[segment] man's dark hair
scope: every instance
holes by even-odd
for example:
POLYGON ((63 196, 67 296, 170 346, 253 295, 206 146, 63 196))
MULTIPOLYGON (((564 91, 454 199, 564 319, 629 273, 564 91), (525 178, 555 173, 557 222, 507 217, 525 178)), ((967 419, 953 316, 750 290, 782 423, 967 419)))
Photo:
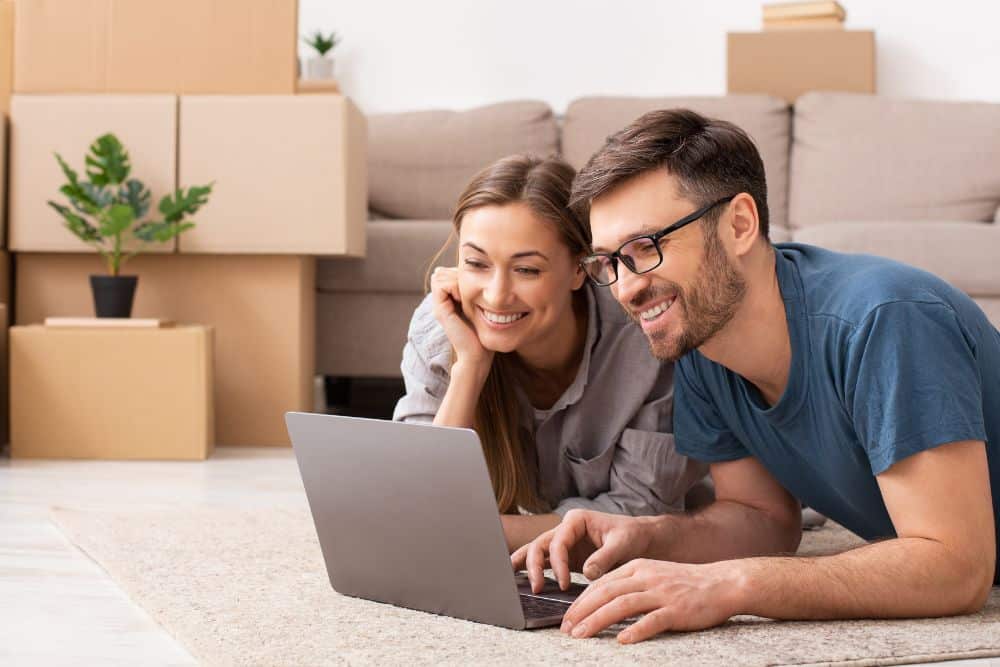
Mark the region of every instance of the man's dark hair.
MULTIPOLYGON (((762 160, 753 141, 745 131, 730 122, 707 118, 688 109, 666 109, 646 113, 622 130, 610 136, 603 147, 593 155, 574 180, 569 204, 583 220, 589 219, 590 202, 630 179, 648 171, 662 168, 674 176, 681 196, 701 207, 728 196, 746 192, 754 199, 758 210, 761 235, 767 240, 769 224, 765 174, 762 160)), ((714 209, 705 218, 710 224, 718 221, 718 209, 714 209)))

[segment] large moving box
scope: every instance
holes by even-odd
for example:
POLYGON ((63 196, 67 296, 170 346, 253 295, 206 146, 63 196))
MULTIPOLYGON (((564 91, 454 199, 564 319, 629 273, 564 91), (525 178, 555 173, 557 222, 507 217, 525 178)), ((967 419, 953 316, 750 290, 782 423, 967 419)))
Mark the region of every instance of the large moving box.
POLYGON ((873 31, 815 30, 806 29, 740 33, 728 33, 727 74, 727 89, 729 93, 761 93, 773 95, 792 103, 802 94, 809 91, 840 91, 866 93, 874 93, 876 86, 875 36, 873 31))
POLYGON ((41 326, 11 328, 11 453, 12 457, 144 459, 204 459, 213 450, 212 405, 212 329, 200 325, 157 329, 52 328, 41 326))
POLYGON ((296 87, 298 24, 296 0, 32 0, 18 3, 15 21, 14 91, 20 93, 179 93, 292 94, 296 87))
MULTIPOLYGON (((176 189, 177 100, 174 95, 99 96, 15 95, 12 100, 10 141, 9 248, 19 251, 83 252, 89 247, 64 228, 60 215, 46 204, 48 200, 67 202, 59 190, 65 178, 54 156, 57 151, 81 177, 85 179, 84 158, 90 145, 98 136, 112 130, 128 150, 132 165, 131 177, 138 178, 152 191, 153 199, 147 219, 160 215, 156 207, 160 198, 176 189)), ((175 243, 150 243, 146 251, 173 252, 175 243)), ((133 240, 127 247, 131 248, 140 242, 133 240)))
POLYGON ((364 256, 367 207, 367 126, 364 116, 348 98, 338 95, 283 96, 183 96, 180 101, 179 182, 183 184, 216 181, 211 200, 198 215, 199 225, 178 240, 183 253, 280 253, 351 256, 364 256))
MULTIPOLYGON (((315 258, 295 256, 267 256, 141 255, 126 263, 123 273, 140 276, 133 315, 137 317, 159 317, 181 322, 211 325, 215 332, 215 393, 216 443, 224 445, 288 445, 283 415, 288 410, 311 410, 315 361, 315 258)), ((16 256, 16 323, 25 324, 41 323, 46 316, 92 316, 94 311, 87 275, 101 272, 101 263, 95 255, 21 253, 16 256)))
POLYGON ((12 0, 0 0, 0 115, 5 114, 9 111, 9 102, 13 86, 13 65, 14 7, 12 0))

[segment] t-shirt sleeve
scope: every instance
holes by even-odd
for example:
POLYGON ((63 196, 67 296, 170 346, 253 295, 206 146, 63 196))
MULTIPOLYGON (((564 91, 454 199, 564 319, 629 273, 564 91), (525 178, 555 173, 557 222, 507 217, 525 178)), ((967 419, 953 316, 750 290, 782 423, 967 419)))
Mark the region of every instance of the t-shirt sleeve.
POLYGON ((679 453, 699 461, 710 463, 730 461, 745 458, 751 455, 726 424, 700 378, 692 353, 680 359, 676 365, 674 399, 674 424, 676 447, 679 453))
POLYGON ((435 320, 429 298, 425 298, 415 312, 408 330, 407 341, 402 354, 401 369, 406 391, 405 395, 396 404, 392 420, 406 422, 431 423, 441 405, 449 383, 451 348, 443 329, 435 320))
POLYGON ((863 320, 848 339, 844 370, 846 404, 850 410, 857 437, 868 456, 873 474, 878 475, 900 460, 933 447, 957 441, 986 439, 982 409, 981 379, 976 357, 976 343, 949 305, 938 302, 899 301, 881 305, 863 320))

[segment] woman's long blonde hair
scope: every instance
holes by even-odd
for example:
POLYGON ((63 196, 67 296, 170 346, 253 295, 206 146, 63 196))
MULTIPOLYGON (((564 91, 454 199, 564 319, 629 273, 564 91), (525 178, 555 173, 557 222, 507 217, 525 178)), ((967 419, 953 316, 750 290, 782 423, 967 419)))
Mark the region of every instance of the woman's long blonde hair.
MULTIPOLYGON (((541 158, 525 155, 516 155, 501 159, 478 173, 460 196, 453 218, 454 229, 451 238, 431 262, 432 267, 459 233, 464 215, 477 207, 526 203, 536 216, 554 226, 573 257, 577 257, 589 251, 591 240, 590 229, 568 206, 575 170, 559 157, 541 158)), ((549 509, 538 493, 537 464, 532 431, 522 424, 516 389, 516 380, 513 353, 497 353, 476 406, 474 428, 480 437, 499 510, 504 513, 516 513, 519 507, 535 512, 549 509)))

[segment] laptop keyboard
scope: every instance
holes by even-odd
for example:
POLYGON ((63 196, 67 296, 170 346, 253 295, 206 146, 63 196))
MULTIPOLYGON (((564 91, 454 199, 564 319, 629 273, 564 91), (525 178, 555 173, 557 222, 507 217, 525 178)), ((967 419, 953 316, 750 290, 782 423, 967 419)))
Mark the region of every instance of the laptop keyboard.
POLYGON ((571 604, 522 594, 521 594, 520 597, 521 605, 526 618, 530 619, 535 618, 546 618, 556 616, 562 616, 568 609, 571 604))

